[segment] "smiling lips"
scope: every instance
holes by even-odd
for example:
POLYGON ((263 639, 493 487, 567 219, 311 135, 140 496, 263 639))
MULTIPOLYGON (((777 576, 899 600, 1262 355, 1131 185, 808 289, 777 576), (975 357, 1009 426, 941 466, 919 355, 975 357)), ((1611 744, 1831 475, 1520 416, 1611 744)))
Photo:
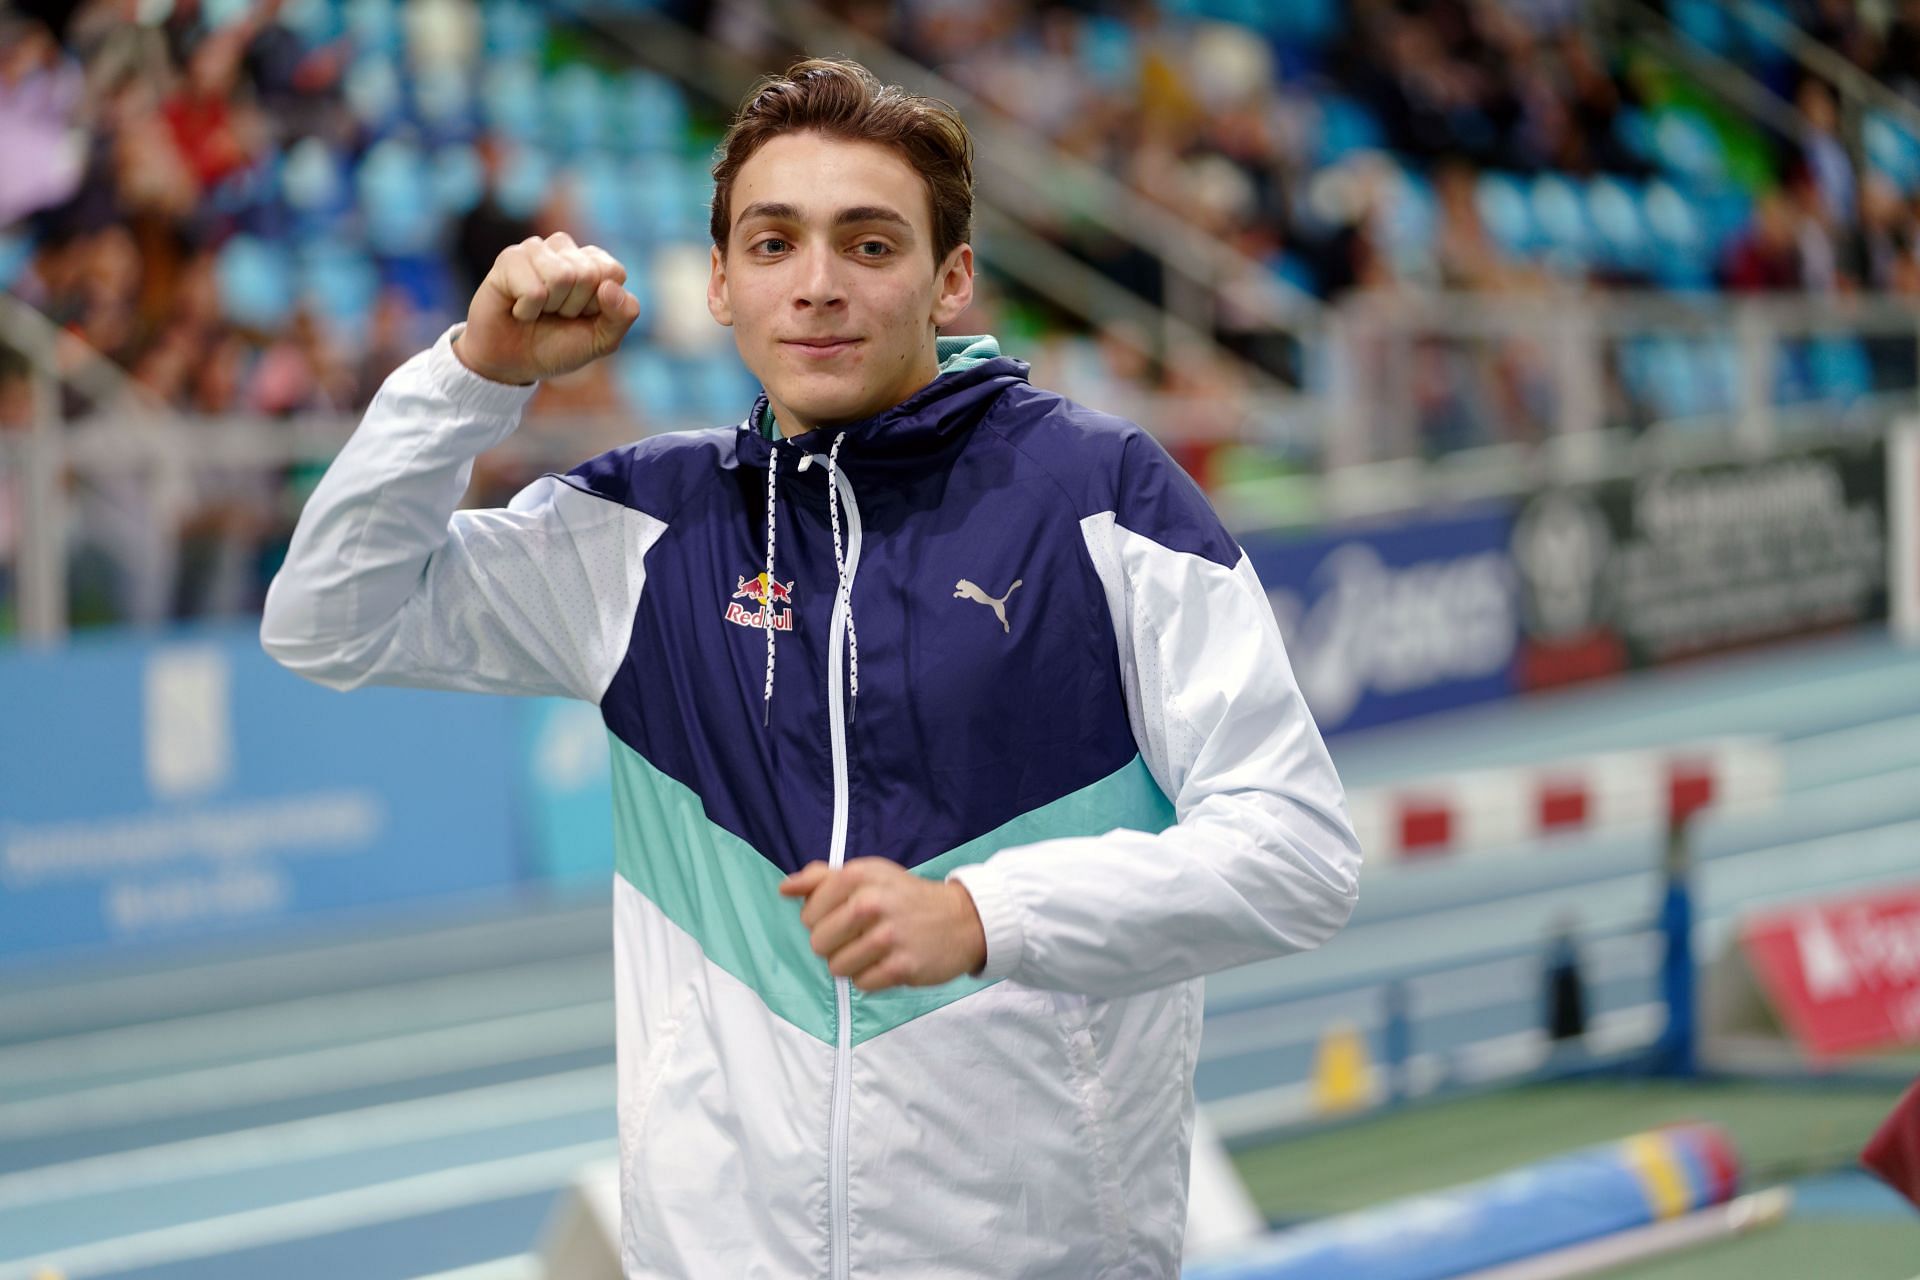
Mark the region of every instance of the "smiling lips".
POLYGON ((826 357, 852 350, 862 339, 849 337, 847 338, 809 338, 785 340, 784 345, 795 348, 809 357, 826 357))

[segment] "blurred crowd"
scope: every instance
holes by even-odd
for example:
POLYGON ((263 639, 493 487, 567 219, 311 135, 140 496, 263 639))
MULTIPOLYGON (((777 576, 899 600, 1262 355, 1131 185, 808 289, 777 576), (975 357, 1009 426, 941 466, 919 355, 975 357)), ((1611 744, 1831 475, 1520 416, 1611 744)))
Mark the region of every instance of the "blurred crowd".
MULTIPOLYGON (((158 7, 159 21, 142 20, 154 8, 129 0, 87 0, 52 22, 17 13, 0 34, 0 133, 6 155, 27 160, 0 168, 0 226, 22 225, 31 233, 32 253, 9 289, 130 374, 141 399, 201 414, 255 413, 271 416, 346 412, 365 404, 386 374, 431 335, 422 292, 403 276, 380 291, 360 324, 342 335, 303 304, 268 317, 226 308, 218 250, 235 237, 284 238, 296 230, 266 180, 274 161, 309 137, 349 155, 371 142, 343 93, 348 44, 309 47, 281 21, 281 0, 221 8, 189 2, 158 7)), ((418 4, 423 41, 458 41, 457 26, 472 19, 470 5, 418 4)), ((471 278, 474 258, 500 248, 462 228, 448 243, 448 266, 471 278)), ((528 227, 500 226, 499 238, 527 234, 528 227)))
MULTIPOLYGON (((1860 112, 1711 0, 1664 0, 1672 24, 1794 105, 1796 133, 1777 136, 1725 109, 1630 39, 1600 39, 1577 0, 1096 0, 1036 5, 1014 0, 831 0, 825 7, 1259 264, 1263 288, 1326 302, 1357 292, 1460 290, 1495 296, 1612 286, 1698 290, 1920 293, 1920 146, 1897 112, 1860 112)), ((694 111, 670 84, 636 83, 633 120, 667 120, 669 159, 619 160, 573 145, 586 125, 609 132, 595 72, 570 80, 567 65, 597 58, 541 6, 503 0, 27 0, 0 17, 0 283, 69 335, 58 355, 68 373, 100 356, 125 374, 121 398, 198 420, 236 415, 263 422, 357 415, 389 372, 457 317, 498 250, 530 234, 599 225, 614 237, 660 175, 699 174, 722 118, 694 111), (557 127, 511 123, 570 100, 583 105, 557 127), (608 173, 646 190, 606 196, 608 173)), ((1203 482, 1223 475, 1216 439, 1257 410, 1256 382, 1316 388, 1313 354, 1227 295, 1213 319, 1218 344, 1166 349, 1126 322, 1089 327, 989 270, 964 326, 998 331, 1050 386, 1152 418, 1203 482)), ((693 280, 703 269, 701 192, 675 184, 660 231, 634 237, 651 283, 635 349, 542 391, 531 418, 597 418, 614 437, 734 412, 746 388, 706 326, 693 280)), ((141 493, 94 495, 132 547, 148 544, 154 519, 215 539, 213 586, 191 589, 177 565, 157 586, 102 586, 101 617, 240 611, 256 603, 311 467, 256 481, 187 483, 145 523, 123 518, 141 493)), ((1910 102, 1920 102, 1920 1, 1772 0, 1771 9, 1910 102)), ((1053 227, 1058 244, 1152 304, 1169 300, 1158 261, 1083 224, 1053 227)), ((776 65, 784 54, 754 0, 667 3, 673 14, 776 65)), ((1488 402, 1469 403, 1440 371, 1432 398, 1457 425, 1430 430, 1429 453, 1487 433, 1488 402)), ((0 431, 30 417, 23 362, 0 351, 0 431)), ((536 464, 526 459, 484 465, 473 497, 502 501, 536 464)), ((1520 361, 1492 397, 1537 422, 1520 361)), ((0 494, 0 564, 18 526, 0 494)))
MULTIPOLYGON (((1799 137, 1758 135, 1748 122, 1723 119, 1664 64, 1624 42, 1602 50, 1585 7, 1568 0, 1313 0, 1269 6, 1220 3, 1032 6, 1007 0, 963 4, 934 0, 887 5, 840 4, 847 17, 900 46, 1021 122, 1267 264, 1280 277, 1324 299, 1363 289, 1438 288, 1501 292, 1540 287, 1549 274, 1585 284, 1920 292, 1920 151, 1902 122, 1871 121, 1866 141, 1847 135, 1833 86, 1801 72, 1780 47, 1710 3, 1670 0, 1672 21, 1700 36, 1800 113, 1799 137), (1552 230, 1488 225, 1506 180, 1616 178, 1628 188, 1669 177, 1709 232, 1669 277, 1649 255, 1630 263, 1601 252, 1552 253, 1552 230)), ((1878 6, 1845 0, 1804 0, 1775 6, 1778 14, 1920 105, 1920 0, 1878 6)))

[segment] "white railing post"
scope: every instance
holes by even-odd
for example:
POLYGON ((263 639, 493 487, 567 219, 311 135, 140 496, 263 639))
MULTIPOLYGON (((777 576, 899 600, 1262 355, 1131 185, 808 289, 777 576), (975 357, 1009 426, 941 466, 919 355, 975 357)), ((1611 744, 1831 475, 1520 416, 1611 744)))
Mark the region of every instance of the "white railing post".
POLYGON ((1762 307, 1753 303, 1736 304, 1735 331, 1740 358, 1739 391, 1734 436, 1742 447, 1754 454, 1763 454, 1774 446, 1773 389, 1778 343, 1778 330, 1762 307))
POLYGON ((63 639, 68 628, 65 572, 67 515, 66 472, 59 386, 54 373, 55 358, 53 330, 21 336, 38 349, 30 362, 32 421, 26 442, 18 573, 21 633, 28 642, 50 645, 63 639))
POLYGON ((1326 391, 1328 410, 1322 417, 1322 466, 1328 473, 1371 460, 1372 451, 1369 433, 1369 404, 1364 390, 1365 330, 1355 302, 1349 301, 1331 311, 1324 331, 1328 377, 1326 391))

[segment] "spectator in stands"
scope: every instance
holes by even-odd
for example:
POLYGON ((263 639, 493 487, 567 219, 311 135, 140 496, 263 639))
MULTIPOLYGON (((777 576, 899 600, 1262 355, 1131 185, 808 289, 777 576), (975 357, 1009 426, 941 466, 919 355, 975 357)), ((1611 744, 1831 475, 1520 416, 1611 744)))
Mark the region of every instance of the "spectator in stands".
POLYGON ((0 168, 0 227, 9 224, 34 211, 67 200, 79 185, 85 166, 85 136, 76 129, 84 90, 82 68, 60 48, 44 25, 31 19, 0 15, 0 152, 7 160, 0 168))
POLYGON ((1725 288, 1738 292, 1784 291, 1802 287, 1801 263, 1797 239, 1795 210, 1787 197, 1779 191, 1769 191, 1757 201, 1749 227, 1734 244, 1723 265, 1721 279, 1725 288))
POLYGON ((1849 225, 1854 221, 1856 202, 1854 165, 1845 145, 1838 136, 1838 112, 1831 89, 1818 79, 1808 78, 1796 93, 1795 103, 1809 127, 1802 141, 1800 162, 1810 175, 1829 219, 1836 224, 1849 225))

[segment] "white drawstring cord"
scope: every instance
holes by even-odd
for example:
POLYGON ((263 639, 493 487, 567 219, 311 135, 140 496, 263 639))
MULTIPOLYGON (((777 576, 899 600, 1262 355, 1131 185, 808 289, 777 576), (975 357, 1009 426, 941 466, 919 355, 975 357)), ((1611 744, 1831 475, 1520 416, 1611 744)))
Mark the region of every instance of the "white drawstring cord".
MULTIPOLYGON (((844 432, 836 436, 827 456, 830 522, 832 531, 837 579, 836 605, 844 605, 849 647, 849 688, 854 710, 857 714, 858 680, 857 632, 854 625, 847 563, 843 550, 838 485, 837 455, 846 437, 844 432)), ((766 638, 766 666, 763 696, 763 728, 769 723, 775 671, 775 643, 772 595, 776 569, 777 443, 770 451, 767 483, 766 556, 764 599, 760 604, 766 638)), ((800 471, 808 470, 815 456, 803 452, 797 465, 800 471)))
POLYGON ((858 677, 857 634, 854 623, 850 594, 851 583, 846 560, 843 554, 837 475, 837 455, 847 435, 843 432, 836 436, 828 454, 828 484, 830 499, 830 518, 838 583, 837 597, 844 602, 849 648, 849 680, 850 696, 853 701, 853 711, 857 714, 858 677))

